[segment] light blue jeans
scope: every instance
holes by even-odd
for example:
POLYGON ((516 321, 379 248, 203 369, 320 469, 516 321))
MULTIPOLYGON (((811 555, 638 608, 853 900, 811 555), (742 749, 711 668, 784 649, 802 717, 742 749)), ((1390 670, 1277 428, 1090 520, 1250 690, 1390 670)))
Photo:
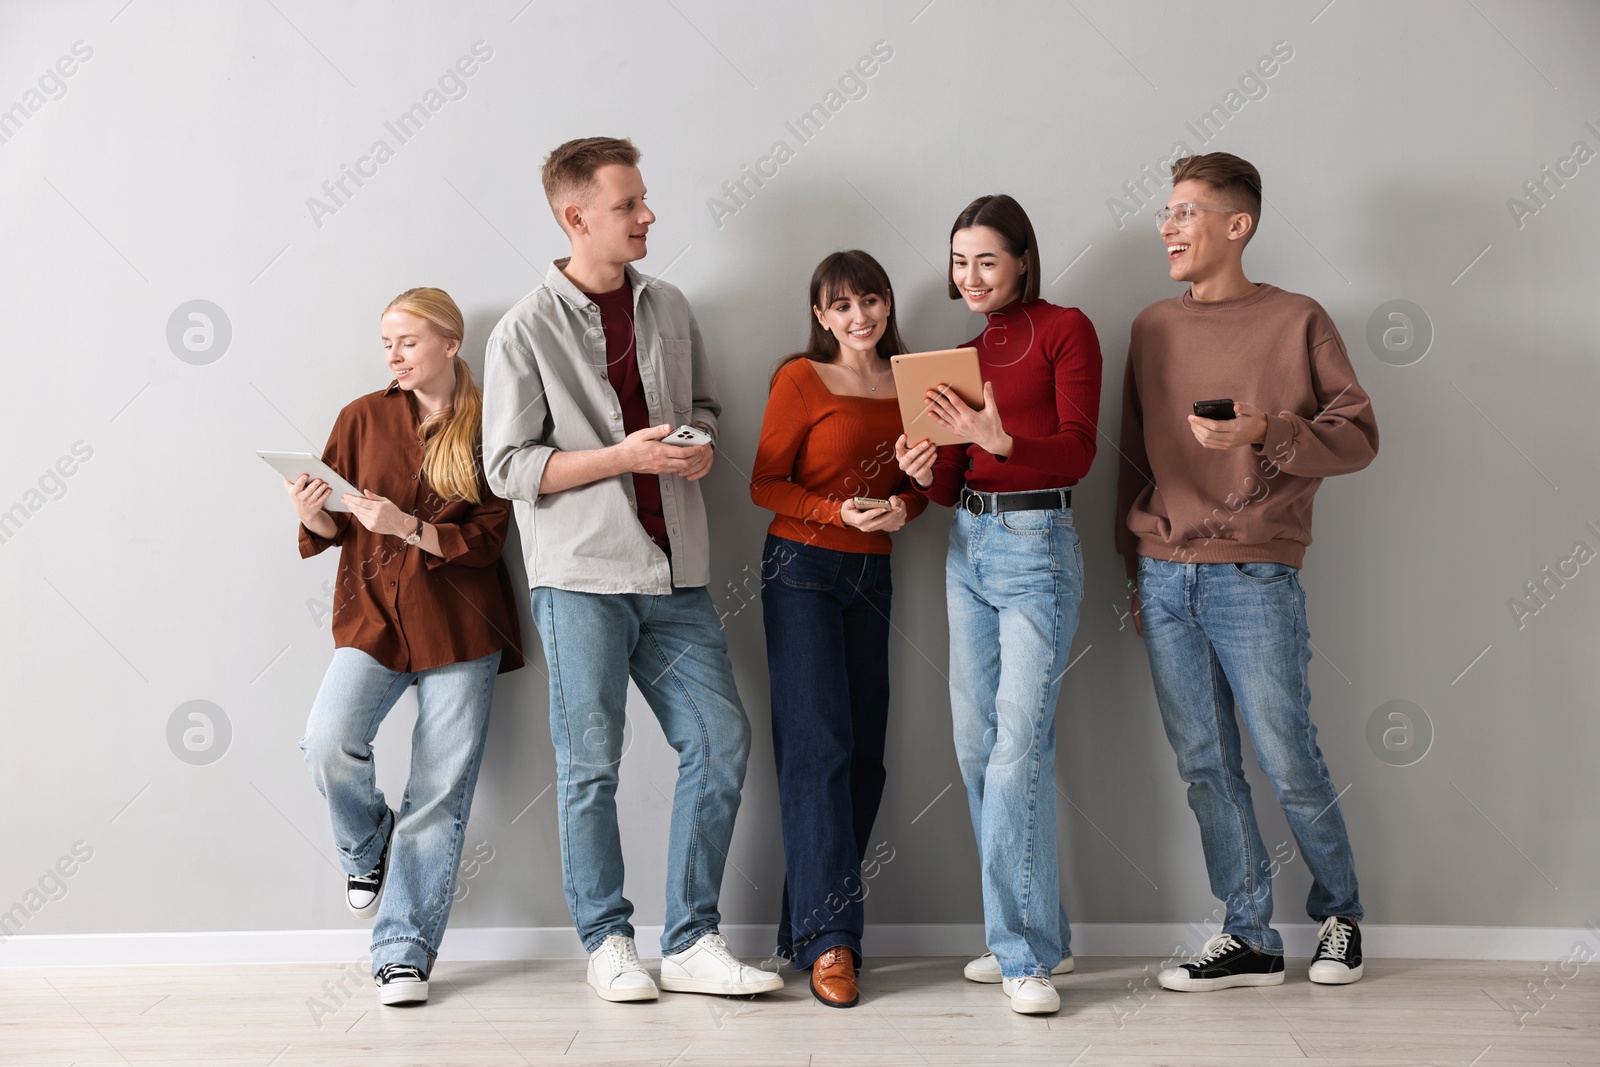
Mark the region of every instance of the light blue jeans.
POLYGON ((668 843, 668 880, 662 952, 679 953, 719 925, 718 901, 750 748, 750 727, 735 686, 724 633, 706 588, 680 588, 669 595, 595 594, 540 587, 532 589, 532 610, 550 669, 550 719, 557 766, 557 797, 564 888, 578 934, 591 953, 610 935, 634 936, 632 903, 623 896, 624 867, 615 803, 619 764, 625 752, 627 682, 631 675, 679 757, 668 843))
POLYGON ((995 955, 1004 977, 1045 976, 1070 950, 1070 926, 1060 901, 1056 832, 1055 709, 1082 600, 1082 552, 1070 507, 974 516, 958 509, 951 528, 947 565, 951 697, 955 744, 979 851, 987 946, 995 955))
POLYGON ((463 840, 485 744, 493 689, 502 653, 418 672, 394 672, 357 648, 337 648, 314 704, 301 747, 317 789, 328 802, 340 866, 349 875, 366 874, 378 864, 394 816, 376 782, 371 744, 383 720, 409 684, 417 683, 419 711, 412 737, 411 768, 394 831, 386 880, 373 931, 373 972, 390 963, 414 965, 427 973, 439 949, 453 901, 463 840))
POLYGON ((1258 951, 1281 956, 1282 938, 1271 926, 1273 864, 1260 835, 1243 766, 1236 710, 1248 729, 1261 768, 1270 780, 1313 882, 1306 905, 1311 919, 1362 917, 1352 853, 1334 785, 1316 741, 1307 673, 1311 657, 1304 596, 1296 569, 1280 563, 1186 564, 1140 557, 1138 587, 1145 641, 1164 725, 1199 826, 1212 892, 1225 906, 1224 930, 1258 951))

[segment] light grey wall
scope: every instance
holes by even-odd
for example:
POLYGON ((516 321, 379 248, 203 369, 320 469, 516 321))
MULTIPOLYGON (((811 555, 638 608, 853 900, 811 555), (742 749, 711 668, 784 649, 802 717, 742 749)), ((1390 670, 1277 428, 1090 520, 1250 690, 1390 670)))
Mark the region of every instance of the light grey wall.
MULTIPOLYGON (((771 922, 781 881, 762 630, 751 594, 766 517, 745 487, 772 361, 804 337, 806 278, 825 252, 859 245, 887 264, 913 347, 947 346, 977 332, 974 317, 945 298, 941 270, 950 219, 975 194, 1008 190, 1030 210, 1044 249, 1045 296, 1088 312, 1106 351, 1102 453, 1076 497, 1088 568, 1086 601, 1059 716, 1063 888, 1079 922, 1203 921, 1212 912, 1192 818, 1159 725, 1141 643, 1119 617, 1126 591, 1110 540, 1120 382, 1129 320, 1147 303, 1173 294, 1149 212, 1119 188, 1186 144, 1241 153, 1262 168, 1269 205, 1246 262, 1251 276, 1317 297, 1339 325, 1383 429, 1374 466, 1323 487, 1307 569, 1320 740, 1342 794, 1372 921, 1416 924, 1573 925, 1600 918, 1600 840, 1592 810, 1600 563, 1585 565, 1520 621, 1507 602, 1583 544, 1599 552, 1593 226, 1600 162, 1571 163, 1538 203, 1522 187, 1575 150, 1600 151, 1600 10, 1579 2, 970 3, 957 0, 779 5, 718 2, 371 4, 98 2, 0 8, 0 108, 13 108, 0 151, 0 321, 7 392, 0 509, 20 505, 0 547, 1 806, 0 909, 33 901, 27 934, 345 927, 326 816, 295 747, 332 647, 320 604, 335 558, 297 559, 290 507, 255 448, 319 449, 340 406, 383 383, 377 312, 406 286, 444 286, 466 310, 473 363, 492 325, 564 249, 536 184, 543 154, 573 135, 631 134, 660 218, 644 270, 666 273, 694 302, 727 399, 722 458, 709 480, 717 598, 757 738, 724 894, 727 922, 771 922), (385 129, 480 40, 493 53, 407 144, 385 129), (200 766, 176 757, 168 721, 192 700, 213 701, 232 728, 200 766), (881 40, 893 54, 806 144, 787 129, 881 40), (197 354, 169 345, 169 320, 194 299, 222 308, 232 341, 197 354), (381 139, 395 154, 331 213, 307 203, 381 139), (1432 344, 1393 352, 1368 342, 1370 319, 1396 299, 1432 344), (783 140, 793 154, 736 212, 709 202, 783 140), (51 901, 29 891, 80 840, 92 853, 51 901), (1402 699, 1431 742, 1420 762, 1384 716, 1379 707, 1402 699), (1206 146, 1185 127, 1216 103, 1227 120, 1206 146), (1259 82, 1244 77, 1276 45, 1293 56, 1259 82), (79 43, 92 54, 58 83, 46 74, 79 43)), ((872 922, 979 922, 974 850, 949 738, 941 559, 949 512, 934 511, 898 537, 889 789, 875 835, 895 849, 867 904, 872 922)), ((456 925, 564 926, 542 661, 502 680, 468 843, 492 851, 454 917, 456 925)), ((649 714, 636 711, 621 793, 630 893, 642 923, 659 923, 671 757, 649 714)), ((398 798, 407 760, 408 700, 379 736, 380 781, 398 798)), ((1286 861, 1279 918, 1303 922, 1304 863, 1286 861)), ((1264 837, 1287 857, 1288 831, 1257 774, 1264 837)))

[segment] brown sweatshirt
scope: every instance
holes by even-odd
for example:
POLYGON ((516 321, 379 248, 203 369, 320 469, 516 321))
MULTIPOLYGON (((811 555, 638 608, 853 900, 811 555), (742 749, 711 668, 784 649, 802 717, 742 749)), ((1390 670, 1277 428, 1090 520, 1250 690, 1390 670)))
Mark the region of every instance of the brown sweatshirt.
POLYGON ((1341 338, 1326 311, 1312 299, 1260 283, 1252 293, 1230 301, 1196 302, 1188 294, 1150 304, 1133 322, 1124 384, 1117 513, 1116 546, 1133 578, 1139 556, 1186 563, 1276 562, 1299 568, 1310 542, 1313 497, 1323 477, 1361 470, 1377 455, 1378 436, 1369 398, 1358 383, 1341 338), (1223 451, 1201 447, 1187 421, 1195 401, 1222 398, 1250 401, 1268 415, 1263 443, 1223 451))

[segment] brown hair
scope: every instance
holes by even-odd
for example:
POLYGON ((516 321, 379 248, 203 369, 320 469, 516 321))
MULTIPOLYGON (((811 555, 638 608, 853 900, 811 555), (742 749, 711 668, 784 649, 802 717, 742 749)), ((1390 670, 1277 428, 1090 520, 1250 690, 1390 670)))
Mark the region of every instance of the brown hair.
POLYGON ((864 251, 852 249, 829 254, 815 268, 810 282, 809 300, 812 311, 808 316, 810 330, 806 351, 783 357, 774 368, 768 389, 783 367, 803 357, 818 362, 831 362, 838 358, 839 344, 833 333, 816 318, 815 309, 825 308, 846 292, 859 296, 876 295, 889 300, 889 314, 884 331, 876 345, 877 356, 884 360, 907 351, 899 331, 890 280, 885 270, 875 258, 864 251))
MULTIPOLYGON (((1017 201, 1007 194, 979 196, 962 210, 951 229, 951 240, 960 230, 981 226, 995 230, 1005 243, 1007 252, 1023 260, 1025 269, 1021 302, 1030 302, 1038 299, 1040 294, 1040 259, 1036 236, 1029 217, 1017 201)), ((947 264, 948 296, 953 300, 961 298, 960 290, 949 273, 947 264)))
POLYGON ((551 152, 544 162, 541 172, 541 180, 548 201, 560 224, 566 229, 561 210, 568 202, 586 206, 594 191, 596 171, 605 165, 637 166, 642 154, 629 138, 587 137, 567 141, 551 152))
POLYGON ((1205 184, 1239 211, 1250 215, 1252 225, 1245 238, 1245 244, 1253 237, 1259 224, 1262 200, 1260 175, 1256 167, 1240 157, 1224 152, 1215 152, 1206 154, 1186 156, 1174 161, 1171 167, 1173 185, 1186 181, 1197 181, 1205 184))
POLYGON ((405 291, 385 306, 383 314, 393 311, 407 312, 425 320, 440 338, 458 343, 457 355, 452 359, 455 375, 451 406, 426 417, 419 430, 424 446, 422 470, 430 486, 447 500, 462 500, 475 504, 481 503, 479 488, 479 454, 481 447, 481 393, 460 353, 460 343, 464 338, 464 318, 454 300, 440 288, 422 287, 405 291))

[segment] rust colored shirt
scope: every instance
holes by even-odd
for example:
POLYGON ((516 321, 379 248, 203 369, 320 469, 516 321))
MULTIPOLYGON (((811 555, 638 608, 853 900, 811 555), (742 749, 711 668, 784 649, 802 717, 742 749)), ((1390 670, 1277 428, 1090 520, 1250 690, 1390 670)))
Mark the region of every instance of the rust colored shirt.
POLYGON ((520 621, 509 573, 501 557, 510 518, 510 504, 490 492, 479 465, 479 504, 445 500, 431 488, 422 472, 423 446, 419 436, 420 423, 411 398, 392 382, 388 389, 358 398, 340 412, 321 458, 356 487, 386 497, 407 514, 417 515, 435 527, 443 556, 436 556, 393 536, 367 530, 348 512, 327 512, 337 526, 332 538, 324 538, 299 525, 299 548, 305 558, 337 545, 341 549, 332 625, 336 647, 355 647, 393 671, 414 672, 477 659, 501 649, 500 674, 522 666, 520 621))
POLYGON ((845 525, 839 515, 844 500, 858 496, 885 498, 897 493, 906 500, 908 521, 923 512, 927 501, 897 466, 892 445, 902 431, 898 402, 892 392, 883 398, 836 394, 829 390, 808 358, 797 358, 777 373, 768 400, 751 481, 751 497, 757 505, 777 513, 767 532, 789 540, 842 552, 888 554, 893 546, 888 532, 865 532, 845 525))

